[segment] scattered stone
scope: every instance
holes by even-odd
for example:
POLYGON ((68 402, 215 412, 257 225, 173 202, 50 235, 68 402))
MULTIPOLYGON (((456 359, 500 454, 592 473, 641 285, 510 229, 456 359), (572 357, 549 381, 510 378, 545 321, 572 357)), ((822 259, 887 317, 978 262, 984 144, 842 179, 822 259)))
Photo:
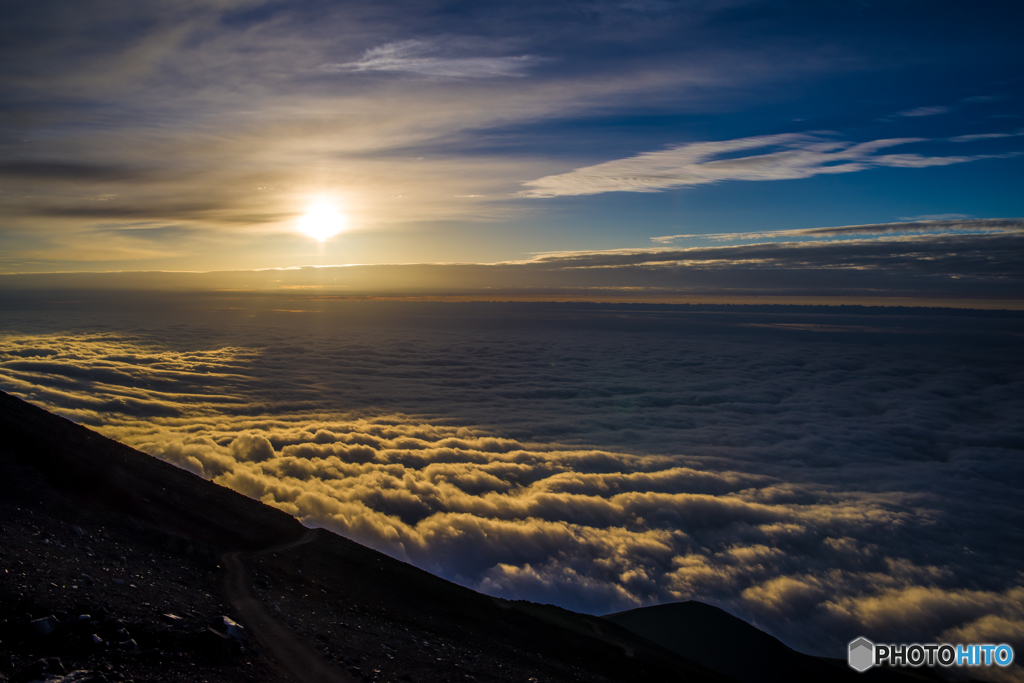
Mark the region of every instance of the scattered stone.
POLYGON ((240 643, 245 641, 247 636, 244 627, 226 616, 221 616, 214 619, 213 628, 240 643))
POLYGON ((169 661, 173 659, 173 655, 159 649, 153 649, 142 652, 139 659, 142 661, 153 664, 161 664, 169 661))
POLYGON ((182 624, 184 620, 183 617, 176 615, 172 613, 165 613, 160 616, 166 622, 172 624, 182 624))
POLYGON ((240 643, 226 634, 209 627, 195 635, 195 648, 197 652, 207 655, 216 656, 222 656, 240 653, 242 649, 240 643))
POLYGON ((31 621, 29 625, 36 636, 42 637, 48 635, 56 630, 59 624, 55 616, 52 615, 31 621))
POLYGON ((106 683, 106 677, 101 673, 88 670, 76 670, 71 672, 66 676, 53 683, 106 683))
POLYGON ((91 620, 91 616, 87 614, 79 614, 81 615, 71 616, 59 625, 62 628, 74 629, 83 627, 88 625, 91 620))
POLYGON ((34 681, 44 680, 56 676, 63 676, 66 672, 64 667, 60 659, 55 657, 40 659, 25 667, 12 676, 11 683, 30 683, 34 681))

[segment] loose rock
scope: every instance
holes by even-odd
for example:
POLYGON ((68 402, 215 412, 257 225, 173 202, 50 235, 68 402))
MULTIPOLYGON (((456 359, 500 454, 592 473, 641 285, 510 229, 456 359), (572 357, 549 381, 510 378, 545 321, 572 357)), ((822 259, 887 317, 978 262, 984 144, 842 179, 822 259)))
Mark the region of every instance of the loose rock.
POLYGON ((56 630, 59 624, 55 616, 51 615, 30 622, 30 626, 34 634, 40 637, 48 635, 56 630))
POLYGON ((215 619, 213 626, 216 630, 227 635, 239 643, 244 642, 247 636, 244 627, 226 616, 220 616, 215 619))
POLYGON ((63 676, 66 672, 64 667, 60 659, 55 657, 40 659, 25 667, 16 673, 11 679, 11 683, 30 683, 34 681, 46 680, 55 676, 63 676))

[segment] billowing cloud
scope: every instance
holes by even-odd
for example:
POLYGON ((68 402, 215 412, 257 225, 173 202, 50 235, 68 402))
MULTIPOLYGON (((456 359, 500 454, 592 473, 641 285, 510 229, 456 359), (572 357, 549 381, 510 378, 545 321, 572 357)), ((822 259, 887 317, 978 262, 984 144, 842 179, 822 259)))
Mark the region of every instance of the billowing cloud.
POLYGON ((879 150, 926 141, 921 138, 897 138, 855 143, 830 139, 819 135, 789 133, 720 141, 691 143, 656 152, 648 152, 629 158, 610 161, 522 183, 527 188, 517 196, 539 198, 619 192, 654 192, 733 180, 764 181, 808 178, 816 175, 848 173, 883 167, 914 168, 949 165, 990 158, 994 155, 952 156, 925 156, 917 153, 879 154, 879 150), (741 156, 737 153, 764 149, 760 154, 741 156))
MULTIPOLYGON (((436 78, 464 78, 523 77, 527 68, 542 62, 540 58, 528 55, 512 56, 453 56, 452 52, 459 52, 460 41, 422 40, 413 39, 392 43, 369 49, 359 61, 337 64, 324 64, 321 68, 328 72, 364 72, 371 71, 407 73, 436 78)), ((469 41, 474 44, 481 41, 469 41)))
POLYGON ((807 651, 835 654, 856 634, 896 641, 976 636, 1019 644, 1024 625, 1020 520, 1022 372, 1011 316, 821 315, 581 308, 547 309, 422 307, 378 318, 354 314, 270 322, 286 313, 216 318, 216 324, 158 325, 117 333, 106 319, 10 315, 0 346, 1 386, 177 465, 287 511, 311 526, 323 526, 464 584, 496 595, 537 600, 595 613, 690 598, 719 604, 807 651), (72 334, 44 330, 84 324, 72 334))

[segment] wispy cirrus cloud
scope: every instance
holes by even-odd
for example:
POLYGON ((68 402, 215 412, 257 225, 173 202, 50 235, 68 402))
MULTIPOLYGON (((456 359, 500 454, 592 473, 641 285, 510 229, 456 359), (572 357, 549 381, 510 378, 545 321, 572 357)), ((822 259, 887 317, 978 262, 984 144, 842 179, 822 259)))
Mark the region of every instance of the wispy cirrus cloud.
POLYGON ((937 221, 956 220, 969 219, 973 217, 967 214, 949 213, 944 214, 928 214, 906 217, 900 217, 899 221, 937 221))
POLYGON ((960 135, 948 139, 953 142, 973 142, 981 140, 986 140, 1007 138, 1024 136, 1024 129, 1020 129, 1010 132, 960 135))
MULTIPOLYGON (((895 112, 880 118, 879 121, 892 121, 903 118, 920 118, 955 113, 963 107, 955 105, 929 105, 927 106, 920 106, 895 112)), ((958 105, 975 105, 999 101, 1003 97, 988 95, 960 98, 958 105)))
POLYGON ((949 165, 1006 155, 989 155, 927 156, 918 153, 878 154, 883 149, 927 141, 923 138, 892 138, 856 143, 831 139, 818 134, 789 133, 717 141, 691 143, 581 168, 565 173, 547 176, 523 183, 527 188, 516 196, 534 198, 597 194, 609 192, 654 192, 732 180, 764 181, 808 178, 816 175, 850 173, 881 167, 918 168, 949 165), (763 150, 763 153, 735 156, 738 152, 763 150))
POLYGON ((960 214, 911 217, 900 222, 786 230, 704 234, 682 234, 652 237, 653 242, 664 244, 693 239, 705 239, 719 241, 735 241, 752 239, 838 237, 847 236, 928 233, 960 233, 983 234, 1024 232, 1024 219, 1008 218, 974 219, 960 214))
POLYGON ((464 56, 465 49, 458 40, 454 45, 438 40, 422 40, 414 39, 385 44, 368 50, 361 59, 354 62, 321 65, 322 70, 330 72, 400 72, 436 78, 469 78, 520 77, 525 76, 526 69, 541 62, 541 58, 529 55, 509 56, 464 56))
POLYGON ((912 109, 903 111, 896 114, 895 116, 906 117, 920 117, 940 115, 950 112, 952 108, 945 106, 923 106, 912 109))

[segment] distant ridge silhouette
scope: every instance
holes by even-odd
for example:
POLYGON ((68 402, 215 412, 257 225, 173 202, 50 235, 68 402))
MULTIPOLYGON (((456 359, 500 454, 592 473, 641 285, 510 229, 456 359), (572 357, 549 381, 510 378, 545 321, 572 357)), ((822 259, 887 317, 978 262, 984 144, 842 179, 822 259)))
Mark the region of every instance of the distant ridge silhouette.
MULTIPOLYGON (((604 618, 740 683, 811 683, 833 681, 841 683, 895 682, 912 680, 907 674, 883 669, 872 669, 862 674, 849 669, 845 660, 814 657, 793 650, 769 634, 715 606, 696 601, 686 601, 640 608, 608 615, 604 618)), ((913 670, 913 679, 925 681, 942 681, 926 669, 913 670)))

